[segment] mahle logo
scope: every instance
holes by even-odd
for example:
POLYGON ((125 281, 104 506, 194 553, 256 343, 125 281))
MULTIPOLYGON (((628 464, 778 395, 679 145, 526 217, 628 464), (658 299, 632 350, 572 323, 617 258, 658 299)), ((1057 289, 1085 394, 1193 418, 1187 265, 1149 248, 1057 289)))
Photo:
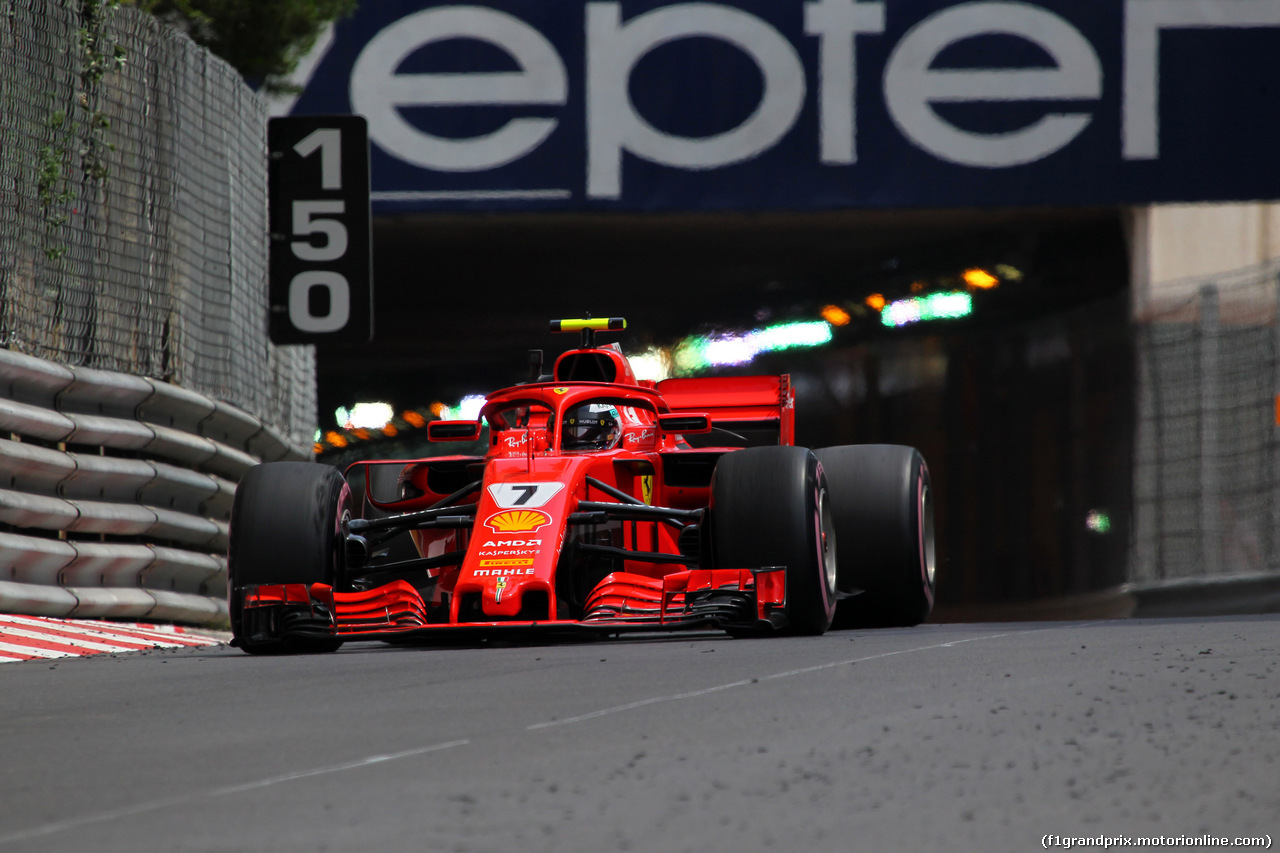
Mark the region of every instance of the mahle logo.
POLYGON ((552 519, 547 513, 535 510, 508 510, 491 515, 485 522, 486 526, 498 533, 518 533, 533 532, 550 523, 552 519))

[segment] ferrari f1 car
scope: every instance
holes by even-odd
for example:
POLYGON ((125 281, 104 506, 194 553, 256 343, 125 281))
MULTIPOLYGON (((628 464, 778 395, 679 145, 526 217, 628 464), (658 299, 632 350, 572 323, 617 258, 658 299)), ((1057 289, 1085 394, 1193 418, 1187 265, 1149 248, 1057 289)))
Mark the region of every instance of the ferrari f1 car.
POLYGON ((540 353, 532 352, 529 381, 489 394, 477 420, 428 422, 428 440, 483 442, 484 455, 448 455, 409 460, 356 462, 345 471, 317 463, 271 462, 251 469, 238 487, 230 526, 229 607, 235 645, 251 653, 333 650, 348 640, 408 641, 505 632, 623 632, 721 629, 735 636, 787 633, 817 635, 835 627, 912 625, 928 617, 935 587, 934 533, 929 470, 917 449, 893 445, 838 446, 812 451, 794 445, 794 392, 788 375, 691 378, 639 382, 617 344, 596 345, 596 334, 626 328, 616 319, 552 321, 552 331, 581 333, 581 344, 557 357, 550 375, 543 375, 540 353))

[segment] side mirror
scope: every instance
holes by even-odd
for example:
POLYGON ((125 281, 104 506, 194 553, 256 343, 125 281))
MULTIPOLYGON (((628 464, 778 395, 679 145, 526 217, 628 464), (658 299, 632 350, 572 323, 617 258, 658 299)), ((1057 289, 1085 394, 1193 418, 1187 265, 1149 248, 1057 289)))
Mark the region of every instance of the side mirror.
POLYGON ((698 434, 711 432, 712 426, 710 417, 706 414, 672 413, 670 414, 658 414, 658 426, 663 433, 674 434, 698 434))
POLYGON ((458 421, 432 421, 427 424, 427 439, 432 442, 445 441, 475 441, 480 438, 481 430, 481 421, 458 421))

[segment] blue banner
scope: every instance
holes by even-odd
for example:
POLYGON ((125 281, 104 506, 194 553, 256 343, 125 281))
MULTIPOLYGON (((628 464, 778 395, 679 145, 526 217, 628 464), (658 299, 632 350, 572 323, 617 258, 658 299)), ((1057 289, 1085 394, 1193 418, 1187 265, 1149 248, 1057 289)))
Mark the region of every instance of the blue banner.
POLYGON ((796 210, 905 207, 1092 205, 1280 199, 1280 1, 1263 0, 1038 0, 1034 2, 915 0, 735 0, 717 3, 508 0, 456 6, 408 0, 376 0, 339 24, 290 113, 362 113, 369 121, 374 212, 473 210, 796 210))

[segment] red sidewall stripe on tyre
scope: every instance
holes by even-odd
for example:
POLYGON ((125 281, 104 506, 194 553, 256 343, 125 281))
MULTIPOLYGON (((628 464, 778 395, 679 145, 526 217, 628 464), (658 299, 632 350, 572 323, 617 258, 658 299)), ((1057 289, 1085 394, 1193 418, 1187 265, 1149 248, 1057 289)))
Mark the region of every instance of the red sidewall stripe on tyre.
POLYGON ((932 610, 936 593, 934 587, 930 582, 929 571, 929 556, 925 540, 927 523, 926 514, 926 499, 927 495, 925 481, 926 469, 922 467, 917 474, 916 483, 916 525, 918 537, 921 572, 924 591, 930 610, 932 610))

